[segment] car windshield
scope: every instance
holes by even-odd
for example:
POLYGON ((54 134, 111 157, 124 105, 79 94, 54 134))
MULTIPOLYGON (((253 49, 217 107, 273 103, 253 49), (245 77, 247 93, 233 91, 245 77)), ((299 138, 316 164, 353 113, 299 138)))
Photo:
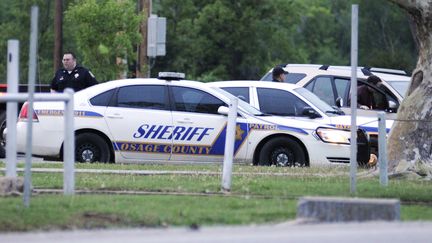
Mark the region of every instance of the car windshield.
MULTIPOLYGON (((240 99, 238 99, 238 108, 249 114, 257 116, 261 116, 265 114, 253 107, 248 103, 240 99)), ((232 97, 236 98, 238 98, 234 96, 226 91, 221 89, 217 87, 212 87, 215 91, 221 94, 230 98, 232 97)))
POLYGON ((408 89, 409 85, 410 82, 406 81, 392 80, 393 81, 386 80, 388 84, 389 84, 404 98, 405 95, 408 89))
POLYGON ((303 97, 316 107, 321 111, 326 114, 330 116, 335 116, 340 114, 340 111, 337 110, 322 100, 317 96, 313 93, 306 89, 302 87, 294 89, 294 91, 303 97))

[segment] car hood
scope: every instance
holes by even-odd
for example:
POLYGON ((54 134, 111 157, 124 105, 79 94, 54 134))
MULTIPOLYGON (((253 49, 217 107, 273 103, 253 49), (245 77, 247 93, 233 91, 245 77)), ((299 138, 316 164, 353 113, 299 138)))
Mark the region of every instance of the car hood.
POLYGON ((269 126, 273 126, 273 129, 278 130, 287 130, 297 132, 304 134, 309 134, 314 131, 319 127, 327 127, 331 128, 336 126, 329 126, 320 122, 316 122, 300 120, 293 118, 284 117, 280 116, 255 116, 254 119, 256 119, 257 124, 268 124, 269 126))

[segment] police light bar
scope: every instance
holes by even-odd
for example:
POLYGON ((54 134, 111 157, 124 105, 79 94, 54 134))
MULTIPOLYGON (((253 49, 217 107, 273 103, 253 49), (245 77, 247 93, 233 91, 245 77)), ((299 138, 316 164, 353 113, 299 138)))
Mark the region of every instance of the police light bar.
POLYGON ((180 80, 185 78, 185 74, 184 73, 174 72, 159 72, 158 75, 158 79, 173 80, 180 80))

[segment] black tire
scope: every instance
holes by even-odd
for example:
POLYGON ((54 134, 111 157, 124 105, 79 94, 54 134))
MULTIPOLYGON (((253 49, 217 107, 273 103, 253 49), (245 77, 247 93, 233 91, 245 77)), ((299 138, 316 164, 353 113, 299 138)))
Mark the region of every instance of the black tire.
MULTIPOLYGON (((364 131, 360 129, 357 132, 357 156, 358 166, 362 168, 368 168, 368 165, 372 148, 368 142, 369 142, 365 131, 364 131)), ((375 153, 377 153, 378 152, 376 148, 375 153)))
POLYGON ((84 163, 85 162, 93 163, 96 162, 101 162, 106 163, 110 162, 110 150, 105 140, 99 136, 95 134, 89 133, 84 133, 76 136, 75 145, 76 143, 75 153, 75 157, 76 161, 84 163))
POLYGON ((258 165, 264 165, 269 166, 274 165, 279 166, 300 167, 307 166, 306 156, 304 151, 302 147, 299 143, 292 139, 288 137, 279 137, 270 140, 263 146, 260 152, 259 157, 258 165))
POLYGON ((0 158, 5 158, 6 156, 5 148, 6 144, 6 138, 3 137, 3 131, 5 130, 6 126, 6 111, 1 111, 0 114, 0 158))

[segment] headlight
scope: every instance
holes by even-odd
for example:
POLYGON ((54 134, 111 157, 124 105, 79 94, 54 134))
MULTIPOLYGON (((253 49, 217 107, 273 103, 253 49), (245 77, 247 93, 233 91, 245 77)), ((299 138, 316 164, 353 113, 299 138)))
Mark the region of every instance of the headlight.
POLYGON ((351 144, 350 143, 351 132, 346 130, 337 129, 329 128, 325 128, 319 127, 321 128, 317 128, 316 133, 321 140, 327 143, 347 144, 351 144))

